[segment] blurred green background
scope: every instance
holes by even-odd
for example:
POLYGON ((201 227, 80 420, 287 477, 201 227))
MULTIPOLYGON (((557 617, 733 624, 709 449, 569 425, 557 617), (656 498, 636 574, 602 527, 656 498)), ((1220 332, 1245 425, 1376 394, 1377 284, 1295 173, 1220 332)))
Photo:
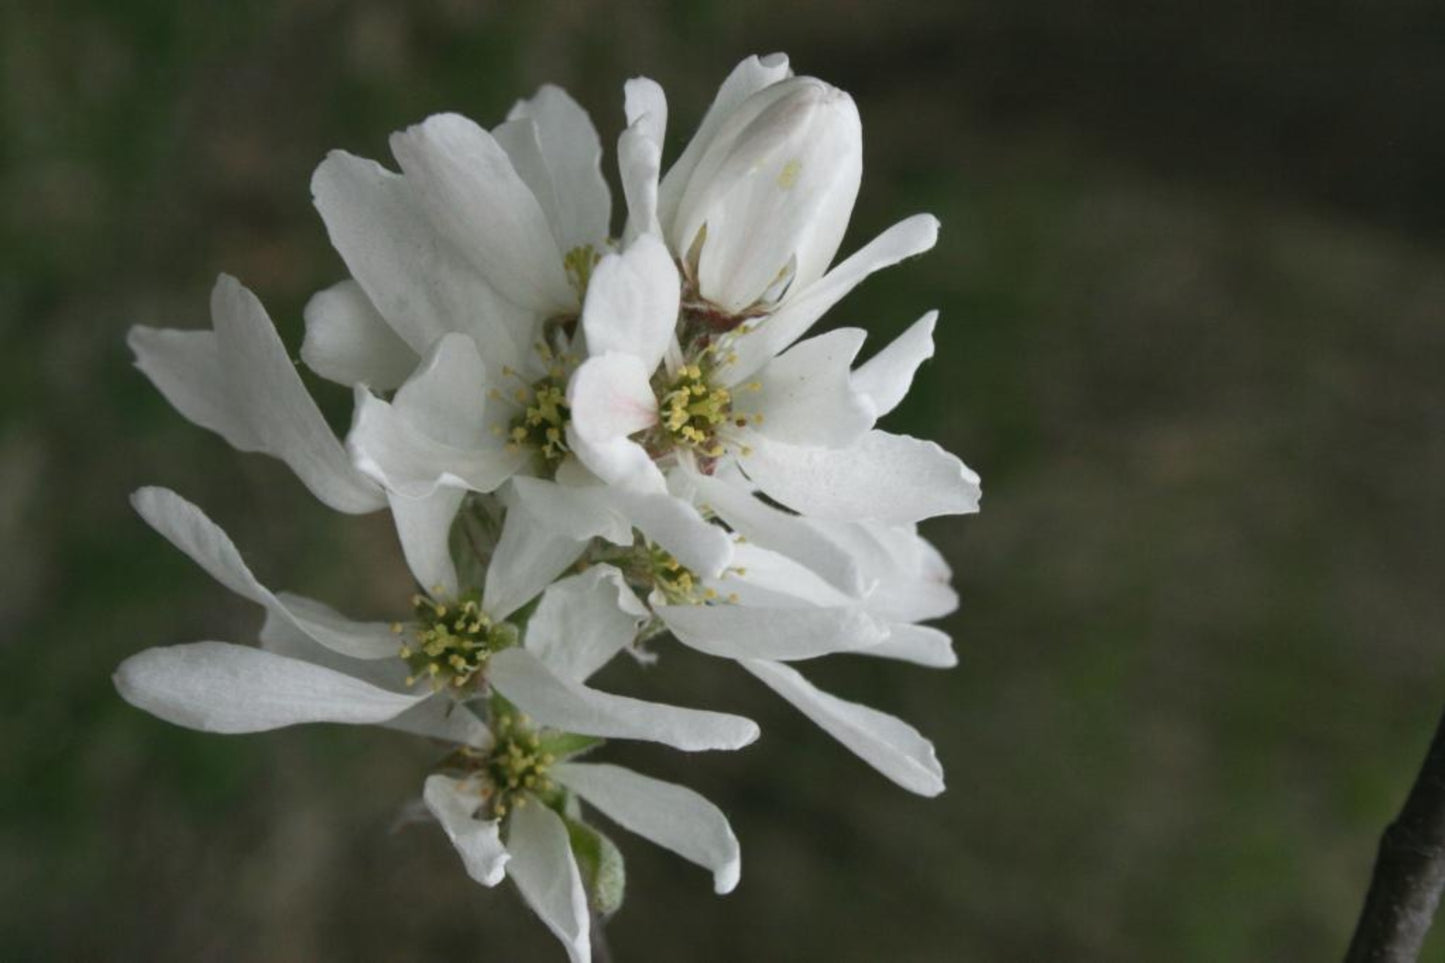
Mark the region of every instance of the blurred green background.
MULTIPOLYGON (((563 954, 510 888, 476 888, 435 828, 394 826, 434 751, 399 734, 323 727, 228 739, 173 729, 121 703, 109 681, 118 660, 153 643, 254 638, 260 613, 216 585, 132 516, 126 493, 145 482, 175 487, 229 528, 264 581, 380 617, 404 605, 406 579, 386 518, 330 516, 273 460, 240 454, 179 418, 131 366, 122 339, 129 324, 201 327, 214 275, 231 271, 262 296, 294 350, 306 296, 343 275, 309 202, 308 175, 330 147, 385 159, 387 133, 446 108, 492 123, 541 82, 561 82, 594 114, 609 149, 621 127, 621 82, 646 73, 669 91, 672 157, 733 62, 771 49, 852 92, 864 117, 867 174, 845 251, 912 211, 935 211, 945 228, 935 253, 874 278, 831 315, 889 336, 931 307, 942 309, 938 353, 891 427, 937 437, 984 475, 984 513, 929 527, 954 565, 965 604, 950 622, 963 664, 948 674, 841 657, 811 670, 827 689, 903 714, 936 740, 951 786, 940 800, 916 800, 876 775, 738 670, 675 650, 645 677, 619 664, 604 681, 637 694, 748 713, 763 723, 763 741, 731 757, 614 746, 610 757, 701 789, 728 810, 745 849, 742 887, 719 899, 698 870, 619 831, 631 875, 628 903, 607 929, 618 960, 1329 960, 1343 953, 1381 829, 1401 801, 1445 698, 1445 529, 1440 492, 1445 473, 1445 10, 1436 2, 1137 4, 1118 2, 669 2, 214 3, 20 0, 0 7, 0 923, 3 960, 558 960, 563 954)), ((312 381, 341 426, 347 393, 312 381)))

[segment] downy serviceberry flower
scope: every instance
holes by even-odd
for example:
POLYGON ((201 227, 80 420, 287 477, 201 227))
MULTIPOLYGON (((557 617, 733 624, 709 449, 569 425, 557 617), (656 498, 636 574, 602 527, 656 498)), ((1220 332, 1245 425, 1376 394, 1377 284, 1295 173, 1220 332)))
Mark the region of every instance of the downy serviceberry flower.
POLYGON ((601 142, 587 114, 559 88, 544 87, 491 132, 456 114, 437 115, 391 138, 399 173, 340 151, 328 155, 311 180, 315 203, 350 276, 308 301, 302 359, 313 371, 352 390, 355 414, 343 445, 328 428, 258 300, 227 276, 216 283, 210 331, 132 330, 137 364, 183 414, 242 449, 280 457, 328 507, 353 514, 389 508, 415 587, 395 622, 357 622, 316 601, 264 587, 227 536, 194 506, 164 489, 141 489, 134 504, 151 525, 223 584, 266 610, 259 647, 209 641, 144 650, 121 665, 115 682, 126 699, 168 721, 212 732, 250 732, 316 721, 385 725, 443 741, 447 752, 425 783, 423 802, 456 846, 471 877, 490 887, 508 875, 576 962, 590 959, 589 914, 611 912, 620 896, 621 855, 585 818, 583 805, 713 871, 719 893, 738 881, 738 846, 720 811, 688 789, 576 757, 611 737, 654 741, 687 751, 742 748, 759 734, 749 719, 602 693, 587 680, 620 652, 650 663, 662 637, 744 668, 889 779, 924 796, 944 789, 933 745, 901 719, 818 690, 795 664, 830 654, 860 654, 943 668, 956 663, 948 635, 925 624, 957 606, 946 563, 914 527, 923 518, 977 511, 978 477, 937 444, 879 430, 933 350, 934 311, 859 364, 866 333, 853 327, 806 336, 822 315, 872 272, 932 248, 938 224, 930 215, 910 216, 834 266, 861 182, 861 124, 850 96, 774 57, 745 59, 728 77, 691 141, 664 174, 665 96, 652 80, 629 81, 618 157, 628 216, 620 238, 611 237, 611 198, 600 168, 601 142))
POLYGON ((722 813, 695 792, 614 766, 573 760, 608 737, 641 738, 687 750, 736 749, 756 739, 757 727, 743 718, 610 696, 584 685, 589 676, 633 643, 647 612, 632 597, 617 569, 602 564, 550 584, 524 620, 516 620, 507 602, 488 616, 486 598, 526 599, 535 593, 511 583, 529 566, 500 543, 488 571, 502 572, 480 592, 449 598, 442 588, 413 597, 414 619, 396 623, 357 623, 310 599, 268 590, 256 580, 227 536, 194 506, 163 488, 137 491, 135 505, 145 520, 225 586, 267 610, 259 648, 220 642, 203 642, 150 649, 129 658, 116 670, 116 687, 129 702, 175 724, 218 733, 258 732, 304 722, 377 723, 454 744, 426 782, 424 800, 460 853, 470 876, 489 887, 510 874, 526 901, 564 944, 573 961, 589 960, 589 912, 611 913, 621 904, 622 858, 608 838, 582 818, 583 801, 625 827, 713 871, 718 893, 730 892, 739 878, 738 845, 722 813), (489 724, 473 712, 480 704, 489 724))

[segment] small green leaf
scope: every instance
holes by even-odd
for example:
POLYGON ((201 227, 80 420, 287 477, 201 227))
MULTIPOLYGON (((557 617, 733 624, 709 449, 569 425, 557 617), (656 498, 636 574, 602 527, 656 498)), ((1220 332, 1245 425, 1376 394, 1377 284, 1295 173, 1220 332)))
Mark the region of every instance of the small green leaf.
POLYGON ((624 861, 621 853, 609 838, 596 829, 584 823, 567 818, 566 823, 573 852, 593 909, 605 918, 619 910, 624 900, 626 878, 624 861))

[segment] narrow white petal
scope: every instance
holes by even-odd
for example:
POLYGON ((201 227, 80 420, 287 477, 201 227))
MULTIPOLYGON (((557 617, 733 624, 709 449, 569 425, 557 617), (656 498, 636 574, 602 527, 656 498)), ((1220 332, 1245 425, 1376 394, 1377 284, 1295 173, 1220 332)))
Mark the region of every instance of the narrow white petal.
POLYGON ((553 580, 579 557, 585 547, 585 540, 557 534, 530 512, 520 507, 513 507, 507 512, 501 534, 487 569, 483 594, 483 608, 494 619, 504 619, 539 595, 553 580))
POLYGON ((872 402, 878 418, 892 412, 907 394, 916 371, 923 361, 932 357, 934 353, 933 333, 938 315, 938 311, 930 311, 856 370, 852 376, 853 388, 872 402))
POLYGON ((716 893, 725 894, 735 888, 741 873, 740 847, 722 811, 698 793, 681 786, 647 777, 613 764, 560 763, 552 770, 557 779, 578 793, 588 803, 621 826, 713 872, 716 893))
POLYGON ((648 618, 648 612, 624 581, 619 570, 609 565, 596 565, 581 573, 558 581, 549 587, 528 624, 525 645, 563 679, 583 682, 635 639, 639 625, 648 618))
POLYGON ((872 648, 859 650, 858 654, 901 660, 932 668, 951 668, 957 665, 958 659, 953 649, 951 637, 946 633, 933 627, 904 623, 894 623, 889 626, 890 630, 888 638, 872 648))
POLYGON ((463 116, 442 113, 393 136, 390 143, 408 182, 412 184, 432 223, 502 295, 519 305, 544 313, 559 313, 575 308, 576 296, 568 283, 562 262, 563 258, 538 201, 493 136, 463 116))
POLYGON ((773 662, 754 660, 740 664, 863 760, 905 789, 923 796, 936 796, 944 790, 943 774, 931 743, 911 726, 895 717, 863 705, 846 701, 819 690, 791 667, 773 662))
POLYGON ((727 377, 731 381, 742 381, 749 377, 771 358, 805 333, 823 314, 872 273, 930 249, 936 242, 939 221, 931 215, 915 215, 893 226, 842 262, 817 281, 788 298, 775 314, 758 324, 752 332, 737 339, 731 348, 739 359, 728 367, 727 377))
POLYGON ((257 580, 247 566, 231 539, 196 506, 169 490, 156 487, 138 489, 132 496, 132 504, 147 523, 223 585, 240 596, 261 605, 283 617, 319 644, 347 656, 368 659, 394 655, 397 645, 383 624, 353 622, 319 603, 296 596, 278 597, 257 580))
POLYGON ((234 401, 214 330, 166 330, 134 325, 128 333, 127 343, 135 357, 135 364, 174 408, 190 421, 220 435, 236 449, 249 452, 265 451, 265 444, 256 433, 245 409, 234 401))
POLYGON ((297 620, 279 607, 267 610, 258 640, 260 648, 276 655, 311 663, 366 682, 385 690, 401 693, 406 691, 405 680, 409 672, 404 662, 396 657, 401 643, 393 636, 391 650, 387 658, 364 658, 343 654, 324 646, 300 627, 297 620))
POLYGON ((437 773, 425 779, 423 801, 457 850, 470 877, 485 886, 494 886, 505 878, 510 855, 500 839, 500 821, 478 818, 477 812, 482 802, 475 783, 457 780, 437 773))
POLYGON ((625 252, 605 256, 593 269, 582 313, 582 326, 586 335, 589 354, 595 355, 621 351, 637 358, 649 376, 659 365, 672 337, 677 320, 680 295, 680 279, 672 258, 663 242, 653 234, 639 236, 625 252))
POLYGON ((793 509, 818 518, 837 520, 872 519, 897 525, 940 515, 977 512, 980 495, 979 477, 954 456, 931 442, 874 430, 848 449, 832 449, 795 446, 756 437, 752 453, 741 460, 742 468, 766 495, 793 509))
POLYGON ((418 583, 434 595, 440 586, 440 598, 455 599, 460 591, 456 569, 449 545, 450 531, 460 505, 466 494, 462 489, 441 488, 428 497, 414 499, 394 494, 389 496, 389 502, 401 545, 410 570, 418 583))
POLYGON ((164 332, 143 328, 133 329, 129 340, 141 369, 188 419, 217 432, 239 450, 265 453, 284 461, 316 497, 338 511, 354 513, 373 511, 384 503, 374 484, 356 472, 307 391, 262 305, 232 277, 222 275, 213 289, 211 304, 214 332, 164 332))
POLYGON ((488 664, 488 678, 492 685, 523 712, 541 724, 584 735, 653 741, 686 751, 734 750, 752 743, 760 733, 755 723, 739 716, 660 704, 604 693, 555 674, 533 654, 517 647, 493 655, 488 664))
POLYGON ((485 349, 488 363, 499 369, 503 364, 519 368, 542 318, 501 297, 451 241, 436 230, 423 211, 412 184, 376 163, 334 150, 317 169, 311 183, 315 203, 334 246, 377 310, 418 355, 424 354, 438 338, 452 331, 472 334, 485 349))
POLYGON ((400 386, 420 361, 419 357, 388 324, 356 282, 348 279, 313 295, 304 308, 305 336, 301 350, 302 361, 317 374, 349 387, 361 382, 377 389, 388 390, 400 386))
POLYGON ((468 709, 443 693, 427 699, 419 704, 382 724, 386 728, 394 729, 449 743, 482 748, 489 747, 494 740, 485 724, 468 709))
POLYGON ((222 275, 212 292, 212 311, 219 353, 229 376, 233 402, 245 410, 256 436, 265 446, 265 451, 285 462, 320 500, 339 511, 356 513, 375 510, 384 504, 379 491, 353 468, 344 450, 300 380, 297 370, 260 302, 234 278, 222 275))
POLYGON ((750 541, 734 544, 732 564, 720 579, 706 580, 704 584, 715 589, 725 598, 731 593, 739 594, 743 606, 802 608, 857 606, 871 612, 860 596, 847 594, 806 566, 782 553, 757 545, 750 541))
POLYGON ((569 835, 560 817, 536 800, 530 800, 528 804, 514 809, 508 819, 507 849, 512 857, 507 871, 527 904, 563 944, 571 963, 591 963, 590 920, 585 891, 570 845, 569 835))
POLYGON ((363 660, 395 658, 399 647, 395 634, 388 623, 374 622, 358 622, 342 615, 324 603, 288 592, 280 592, 274 597, 283 615, 288 618, 307 635, 324 647, 340 654, 363 660))
POLYGON ((803 564, 844 592, 853 595, 862 594, 866 584, 858 559, 844 547, 794 514, 776 508, 755 497, 742 483, 734 483, 721 478, 691 474, 686 480, 696 493, 695 501, 709 508, 733 530, 757 545, 777 551, 803 564))
POLYGON ((835 608, 757 607, 729 604, 712 605, 654 605, 653 610, 683 644, 708 654, 726 658, 796 660, 872 647, 886 638, 887 628, 857 608, 835 608))
MULTIPOLYGON (((610 191, 600 169, 602 151, 599 136, 588 114, 560 87, 544 84, 533 97, 514 106, 508 116, 508 122, 528 121, 533 125, 552 200, 548 215, 559 248, 565 252, 584 245, 600 245, 608 238, 611 206, 610 191)), ((547 192, 523 174, 539 199, 547 192)))
POLYGON ((851 365, 867 334, 859 328, 842 328, 799 342, 758 371, 758 391, 737 391, 734 406, 744 417, 756 412, 764 417, 754 430, 784 443, 837 448, 852 444, 871 428, 875 419, 872 405, 852 387, 851 365))
POLYGON ((619 138, 617 151, 619 172, 628 210, 628 217, 623 239, 628 245, 642 233, 661 234, 657 211, 661 160, 667 121, 667 103, 661 86, 646 78, 633 78, 625 84, 625 110, 628 126, 619 138))
POLYGON ((430 692, 418 694, 398 694, 320 666, 249 647, 209 641, 146 650, 124 661, 113 676, 117 689, 128 702, 171 723, 203 731, 228 734, 263 731, 307 722, 378 723, 391 719, 430 696, 430 692))

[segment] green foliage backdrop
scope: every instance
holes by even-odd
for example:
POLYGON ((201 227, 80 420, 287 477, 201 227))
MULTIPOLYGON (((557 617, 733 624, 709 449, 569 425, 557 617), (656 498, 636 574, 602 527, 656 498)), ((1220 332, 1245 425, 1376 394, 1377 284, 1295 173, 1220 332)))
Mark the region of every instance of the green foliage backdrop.
MULTIPOLYGON (((865 121, 866 179, 846 249, 912 211, 937 212, 945 230, 934 254, 874 278, 832 315, 888 336, 933 306, 942 309, 938 354, 894 425, 940 439, 984 475, 984 514, 930 527, 956 569, 965 605, 950 621, 963 664, 950 674, 841 658, 816 673, 827 688, 899 712, 935 738, 951 784, 939 801, 914 800, 864 767, 738 670, 675 650, 635 685, 642 694, 747 713, 763 723, 764 740, 731 758, 620 746, 615 757, 704 790, 730 813, 745 849, 742 887, 718 900, 703 873, 623 834, 630 900, 608 929, 619 960, 1316 960, 1342 953, 1380 830, 1398 805, 1444 701, 1445 248, 1444 20, 1429 2, 1172 6, 1143 11, 1122 3, 599 2, 213 3, 20 0, 0 10, 0 902, 0 956, 8 960, 551 960, 561 954, 513 892, 474 887, 439 831, 395 825, 431 753, 403 736, 327 727, 229 739, 175 730, 122 704, 108 680, 116 661, 152 643, 254 638, 260 614, 215 585, 133 517, 125 496, 144 482, 176 487, 228 527, 268 584, 311 592, 355 613, 382 616, 405 603, 405 575, 385 519, 330 517, 273 461, 239 454, 178 417, 129 365, 122 338, 128 325, 202 326, 214 274, 231 271, 258 292, 295 348, 305 297, 343 272, 309 203, 309 173, 330 147, 385 158, 387 133, 446 108, 493 123, 542 81, 563 83, 592 111, 609 144, 621 128, 621 81, 645 72, 669 90, 674 151, 732 62, 773 48, 854 93, 865 121)), ((312 382, 341 426, 346 392, 312 382)))

